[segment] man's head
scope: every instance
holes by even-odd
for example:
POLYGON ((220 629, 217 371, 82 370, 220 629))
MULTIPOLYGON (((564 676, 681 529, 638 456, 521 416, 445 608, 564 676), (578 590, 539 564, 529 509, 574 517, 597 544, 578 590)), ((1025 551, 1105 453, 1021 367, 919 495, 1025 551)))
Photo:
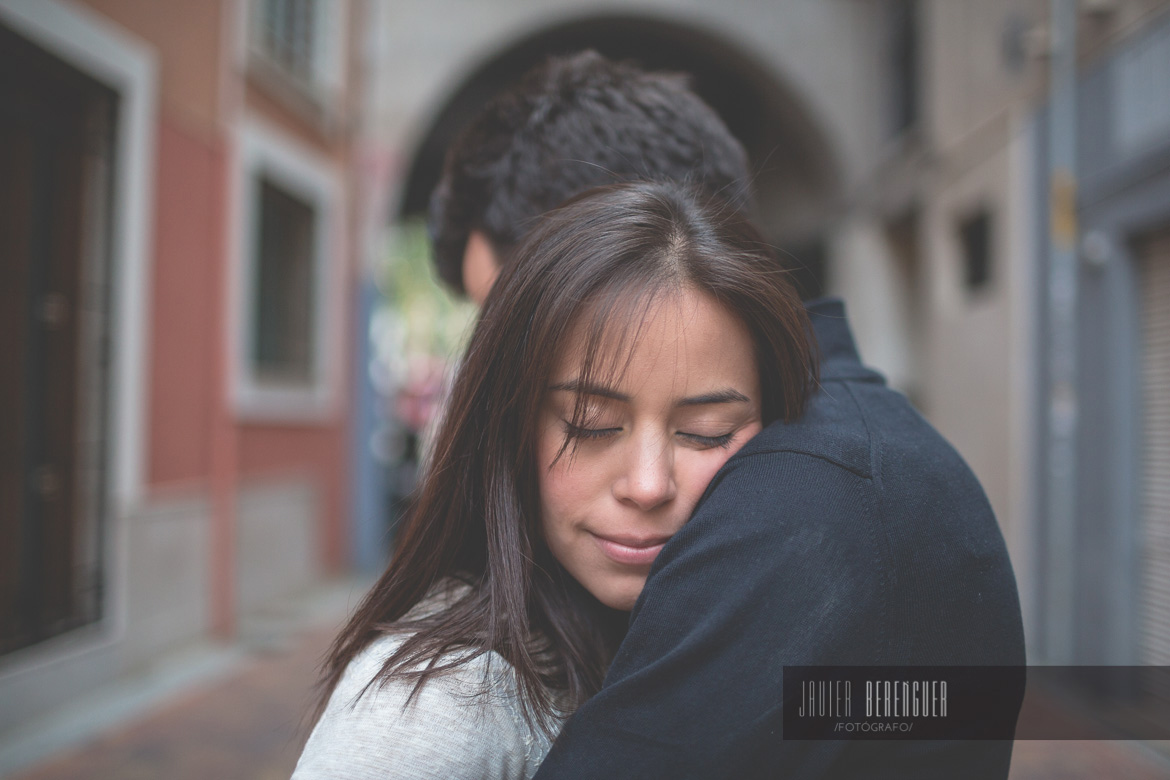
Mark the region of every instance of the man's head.
POLYGON ((450 149, 431 204, 431 229, 436 267, 446 283, 481 303, 491 286, 500 263, 507 263, 512 250, 538 217, 574 195, 600 184, 636 180, 685 182, 719 195, 736 207, 745 210, 751 199, 746 153, 715 112, 688 88, 685 77, 676 74, 648 73, 630 65, 612 62, 589 50, 572 56, 552 59, 527 74, 517 86, 492 100, 450 149))

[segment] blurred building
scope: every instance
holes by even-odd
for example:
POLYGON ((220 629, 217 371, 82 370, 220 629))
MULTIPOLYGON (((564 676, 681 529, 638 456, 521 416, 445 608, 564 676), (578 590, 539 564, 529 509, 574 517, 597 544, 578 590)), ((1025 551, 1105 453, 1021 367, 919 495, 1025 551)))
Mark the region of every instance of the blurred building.
POLYGON ((845 240, 831 258, 830 284, 851 302, 864 355, 868 350, 966 457, 989 493, 1013 555, 1023 604, 1030 657, 1034 662, 1080 664, 1165 664, 1170 657, 1170 336, 1167 238, 1170 225, 1170 3, 1136 0, 947 2, 887 3, 912 67, 901 82, 910 85, 913 118, 893 140, 847 211, 845 240))
POLYGON ((0 254, 3 264, 0 351, 0 733, 194 638, 234 636, 240 621, 344 568, 351 558, 350 513, 360 505, 377 521, 360 425, 372 404, 364 381, 365 307, 369 306, 364 254, 371 249, 366 195, 375 188, 377 147, 365 137, 371 53, 369 3, 325 3, 302 0, 161 3, 150 0, 3 0, 0 4, 0 254))
MULTIPOLYGON (((0 657, 0 700, 39 710, 176 642, 229 626, 242 613, 350 561, 379 562, 382 519, 365 437, 377 422, 365 372, 369 349, 362 322, 377 303, 364 272, 388 224, 424 214, 448 144, 485 101, 549 54, 588 47, 650 67, 683 70, 746 146, 756 172, 761 227, 798 263, 805 294, 843 294, 863 356, 882 370, 964 454, 988 491, 1015 561, 1033 660, 1078 663, 1166 663, 1170 652, 1170 6, 1165 0, 727 0, 723 1, 467 0, 233 0, 154 3, 143 0, 0 0, 4 93, 4 238, 45 261, 5 270, 3 325, 6 407, 26 409, 0 439, 36 443, 37 450, 5 448, 3 501, 4 594, 36 591, 36 632, 0 657), (13 574, 32 549, 46 555, 32 584, 13 574)), ((0 727, 27 713, 3 706, 0 727)))

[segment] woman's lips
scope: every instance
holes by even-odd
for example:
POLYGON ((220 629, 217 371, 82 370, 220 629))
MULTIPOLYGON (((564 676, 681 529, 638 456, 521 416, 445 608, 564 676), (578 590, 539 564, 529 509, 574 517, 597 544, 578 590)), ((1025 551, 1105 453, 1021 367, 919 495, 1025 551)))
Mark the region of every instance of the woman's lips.
POLYGON ((670 537, 656 537, 639 539, 630 537, 609 537, 593 534, 600 548, 607 557, 620 564, 631 565, 648 565, 652 563, 670 537))

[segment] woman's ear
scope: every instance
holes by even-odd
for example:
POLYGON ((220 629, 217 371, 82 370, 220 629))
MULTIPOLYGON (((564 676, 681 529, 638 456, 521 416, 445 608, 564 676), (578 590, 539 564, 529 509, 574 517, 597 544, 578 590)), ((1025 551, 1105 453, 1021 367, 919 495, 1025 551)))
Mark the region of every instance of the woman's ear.
POLYGON ((496 279, 500 270, 497 254, 489 239, 482 231, 472 230, 469 234, 464 253, 462 269, 463 286, 469 298, 478 305, 482 306, 496 279))

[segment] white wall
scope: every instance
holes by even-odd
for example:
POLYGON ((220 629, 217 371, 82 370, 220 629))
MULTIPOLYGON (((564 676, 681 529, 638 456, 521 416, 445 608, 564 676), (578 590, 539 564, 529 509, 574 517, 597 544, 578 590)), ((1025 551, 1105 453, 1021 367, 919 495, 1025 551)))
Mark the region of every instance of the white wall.
POLYGON ((827 130, 847 181, 865 165, 879 141, 875 133, 879 95, 872 82, 880 76, 878 46, 873 33, 878 4, 816 0, 778 0, 768 3, 737 0, 715 4, 693 0, 646 0, 624 3, 571 0, 550 0, 538 4, 521 0, 495 0, 489 3, 466 0, 397 0, 390 7, 387 52, 390 93, 384 96, 379 123, 404 168, 432 118, 444 102, 477 67, 521 39, 554 25, 604 14, 642 15, 696 27, 731 41, 769 67, 779 79, 791 85, 811 107, 816 118, 827 130))

